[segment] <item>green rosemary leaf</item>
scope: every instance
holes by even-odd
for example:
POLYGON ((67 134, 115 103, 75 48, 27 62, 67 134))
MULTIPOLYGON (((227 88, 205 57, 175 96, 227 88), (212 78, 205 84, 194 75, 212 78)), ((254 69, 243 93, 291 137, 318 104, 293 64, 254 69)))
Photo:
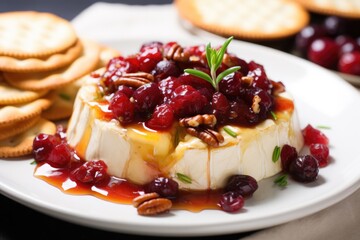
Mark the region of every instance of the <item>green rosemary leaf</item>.
POLYGON ((235 138, 237 137, 237 133, 236 133, 228 127, 224 126, 226 127, 223 127, 224 131, 231 136, 235 138))
POLYGON ((207 74, 199 70, 193 69, 185 69, 184 72, 198 77, 203 79, 207 81, 213 85, 213 82, 210 76, 207 74))
POLYGON ((275 121, 278 119, 277 114, 276 116, 275 112, 271 111, 270 112, 272 116, 275 121))
POLYGON ((281 187, 283 187, 287 186, 288 182, 287 181, 288 177, 285 173, 284 175, 281 175, 277 177, 274 181, 275 184, 281 187))
POLYGON ((37 163, 35 160, 30 163, 32 165, 36 165, 37 163))
POLYGON ((272 156, 272 160, 274 163, 278 161, 280 156, 280 148, 279 146, 275 146, 272 156))
POLYGON ((316 126, 317 128, 322 129, 332 129, 330 128, 332 127, 323 125, 320 125, 316 126))
POLYGON ((178 179, 183 182, 186 183, 190 184, 192 183, 192 179, 188 176, 184 174, 180 173, 176 173, 178 179))
POLYGON ((211 70, 211 59, 212 53, 211 49, 212 51, 211 45, 209 42, 206 47, 206 56, 208 65, 211 70))
POLYGON ((70 95, 69 95, 65 93, 61 93, 63 92, 59 93, 59 96, 63 99, 67 101, 70 101, 71 99, 70 95))
POLYGON ((232 67, 227 69, 218 75, 216 79, 216 84, 220 84, 218 83, 226 76, 240 69, 240 67, 238 66, 234 66, 236 67, 232 67))
POLYGON ((224 55, 228 46, 233 39, 233 36, 230 37, 226 40, 222 46, 218 52, 217 50, 217 56, 216 69, 219 68, 222 62, 223 58, 224 55))

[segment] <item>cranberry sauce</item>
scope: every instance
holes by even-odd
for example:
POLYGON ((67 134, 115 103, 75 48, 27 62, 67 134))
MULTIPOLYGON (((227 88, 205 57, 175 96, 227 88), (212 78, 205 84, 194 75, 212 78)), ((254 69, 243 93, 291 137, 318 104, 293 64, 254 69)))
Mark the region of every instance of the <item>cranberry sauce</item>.
POLYGON ((105 71, 100 77, 100 88, 104 96, 100 101, 108 102, 108 111, 113 113, 106 116, 117 119, 123 126, 131 124, 144 123, 146 127, 156 130, 168 130, 181 118, 194 116, 198 114, 214 114, 218 120, 215 128, 227 124, 233 124, 243 126, 253 126, 272 116, 275 111, 293 110, 292 101, 279 97, 279 93, 285 91, 284 84, 269 79, 263 66, 253 61, 248 62, 230 53, 225 54, 216 75, 232 67, 239 65, 240 69, 226 76, 219 83, 217 90, 210 83, 196 76, 184 72, 184 69, 196 69, 209 75, 210 71, 206 58, 206 52, 204 46, 200 45, 186 47, 182 47, 176 42, 163 43, 159 42, 150 42, 142 45, 138 53, 126 57, 122 56, 116 57, 110 60, 105 71))

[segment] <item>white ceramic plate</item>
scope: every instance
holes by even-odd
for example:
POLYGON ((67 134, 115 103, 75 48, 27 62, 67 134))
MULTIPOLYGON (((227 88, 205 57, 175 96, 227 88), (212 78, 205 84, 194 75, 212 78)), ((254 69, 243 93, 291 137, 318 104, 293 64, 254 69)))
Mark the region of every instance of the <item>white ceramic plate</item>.
MULTIPOLYGON (((360 148, 358 147, 360 132, 359 122, 360 112, 357 108, 360 104, 360 95, 356 89, 333 73, 293 56, 271 49, 247 43, 234 41, 229 45, 229 50, 247 60, 254 60, 264 65, 270 78, 284 82, 288 89, 294 96, 302 127, 309 123, 313 125, 325 125, 332 128, 324 131, 331 140, 331 162, 329 166, 321 169, 319 178, 315 183, 307 184, 301 184, 291 181, 286 189, 281 189, 273 185, 273 178, 261 181, 258 190, 251 199, 247 200, 244 208, 240 213, 230 214, 221 211, 209 210, 198 213, 183 211, 172 211, 168 214, 154 217, 144 217, 137 215, 136 209, 132 206, 115 204, 101 200, 91 196, 79 196, 67 195, 43 181, 33 177, 34 166, 31 159, 7 160, 0 160, 0 187, 1 193, 25 205, 51 216, 71 222, 96 228, 120 232, 149 235, 168 236, 198 236, 228 234, 260 229, 280 224, 312 214, 338 202, 354 192, 360 185, 360 148)), ((119 49, 124 54, 135 53, 146 39, 110 43, 119 49)), ((204 43, 209 40, 178 41, 185 45, 204 43)), ((222 43, 212 41, 213 45, 222 43)))

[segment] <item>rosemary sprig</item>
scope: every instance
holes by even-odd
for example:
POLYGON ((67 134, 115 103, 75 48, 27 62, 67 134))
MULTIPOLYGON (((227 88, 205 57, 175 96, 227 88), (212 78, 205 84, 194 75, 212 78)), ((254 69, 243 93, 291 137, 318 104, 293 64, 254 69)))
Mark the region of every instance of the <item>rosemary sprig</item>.
POLYGON ((207 44, 206 49, 206 57, 208 65, 210 69, 210 75, 206 73, 199 70, 193 69, 185 69, 184 72, 196 76, 205 80, 211 84, 217 92, 219 89, 219 82, 226 76, 240 69, 240 66, 236 66, 229 68, 217 75, 216 72, 221 65, 223 58, 227 48, 231 41, 232 41, 233 37, 232 36, 227 39, 219 50, 212 48, 210 43, 207 44))
POLYGON ((190 184, 192 183, 192 179, 188 176, 184 174, 180 173, 176 173, 177 178, 181 181, 185 183, 190 184))

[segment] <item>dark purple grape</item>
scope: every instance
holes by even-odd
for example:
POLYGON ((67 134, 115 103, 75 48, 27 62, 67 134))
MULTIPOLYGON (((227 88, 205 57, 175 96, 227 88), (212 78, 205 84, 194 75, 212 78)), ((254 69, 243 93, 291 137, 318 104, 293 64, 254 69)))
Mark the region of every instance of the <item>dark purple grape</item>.
POLYGON ((230 191, 223 194, 221 196, 218 204, 221 209, 226 212, 231 212, 231 213, 239 211, 244 205, 244 198, 238 193, 230 191))
POLYGON ((157 82, 161 81, 161 80, 166 78, 170 76, 173 76, 178 77, 181 73, 180 69, 178 67, 174 61, 168 60, 163 60, 159 62, 158 62, 155 67, 152 71, 152 73, 154 76, 157 82))
POLYGON ((240 194, 241 196, 246 197, 251 197, 253 194, 258 188, 258 184, 256 180, 252 177, 248 175, 232 175, 228 180, 226 185, 225 186, 225 191, 228 192, 236 192, 240 194))
POLYGON ((289 173, 291 177, 295 180, 299 182, 312 182, 316 180, 318 175, 319 169, 318 160, 317 162, 316 158, 310 155, 302 155, 297 157, 294 161, 292 161, 289 167, 289 173))
POLYGON ((307 51, 312 42, 317 38, 326 36, 326 32, 325 28, 321 25, 317 24, 312 24, 305 27, 296 35, 295 40, 295 46, 298 51, 303 55, 306 56, 307 51))
POLYGON ((347 25, 347 20, 343 18, 336 16, 330 16, 326 17, 323 24, 325 29, 330 36, 335 36, 340 35, 346 33, 347 25))
POLYGON ((160 196, 168 198, 174 198, 176 197, 178 193, 179 187, 177 182, 169 178, 163 177, 159 177, 144 186, 144 189, 145 193, 150 193, 155 192, 159 194, 160 196))

